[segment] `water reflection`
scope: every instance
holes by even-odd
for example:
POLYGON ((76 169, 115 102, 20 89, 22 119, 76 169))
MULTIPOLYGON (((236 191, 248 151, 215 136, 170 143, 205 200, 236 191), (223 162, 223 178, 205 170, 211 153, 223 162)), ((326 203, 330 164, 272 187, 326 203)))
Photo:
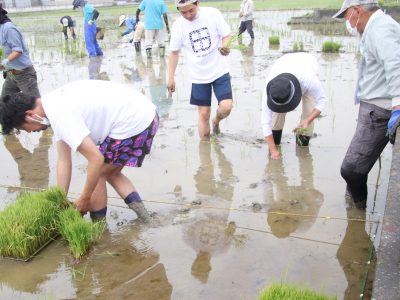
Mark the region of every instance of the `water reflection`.
POLYGON ((157 107, 157 111, 160 117, 166 117, 170 108, 172 104, 172 98, 167 97, 166 70, 166 63, 165 58, 160 58, 158 76, 156 73, 152 60, 148 60, 148 66, 147 66, 149 78, 149 82, 150 86, 149 88, 152 101, 157 107))
POLYGON ((90 57, 89 60, 88 70, 89 72, 89 79, 94 80, 105 80, 109 81, 110 80, 108 74, 105 72, 100 72, 101 67, 103 60, 103 56, 96 56, 94 57, 90 57))
POLYGON ((222 208, 222 210, 210 209, 196 209, 192 218, 184 228, 183 238, 197 253, 191 267, 191 274, 202 283, 207 283, 212 268, 211 259, 214 254, 226 252, 231 244, 241 240, 242 236, 235 234, 236 226, 234 222, 228 222, 229 210, 233 194, 233 187, 232 182, 234 177, 232 166, 223 153, 220 145, 216 142, 200 141, 199 148, 200 164, 194 178, 198 194, 198 199, 201 200, 203 205, 222 208), (216 180, 214 173, 215 164, 212 158, 212 148, 216 155, 217 165, 220 171, 219 176, 219 180, 216 180))
POLYGON ((247 80, 247 81, 251 80, 254 75, 255 75, 254 60, 254 43, 252 40, 248 45, 243 47, 239 47, 239 49, 242 55, 241 66, 241 67, 243 74, 243 78, 247 80))
POLYGON ((284 174, 293 170, 285 170, 283 164, 284 159, 278 160, 269 160, 266 170, 267 178, 271 184, 267 190, 267 196, 268 216, 267 220, 273 234, 279 238, 285 238, 296 232, 305 232, 315 223, 315 218, 306 216, 317 216, 320 208, 324 200, 323 193, 314 188, 313 177, 313 169, 312 156, 310 155, 308 147, 296 147, 296 153, 299 163, 301 185, 289 185, 289 178, 284 174))
POLYGON ((349 207, 346 209, 348 222, 345 234, 336 254, 339 262, 347 279, 348 285, 344 293, 344 300, 359 299, 362 289, 362 285, 367 268, 370 267, 366 289, 364 295, 365 299, 371 299, 372 293, 372 283, 375 276, 376 264, 376 260, 373 259, 370 266, 367 265, 371 240, 365 229, 365 221, 358 221, 354 219, 360 219, 365 220, 367 212, 349 207))
POLYGON ((20 185, 24 187, 33 188, 48 188, 50 168, 49 167, 48 151, 52 143, 52 134, 50 130, 47 130, 42 132, 38 143, 31 152, 24 147, 19 139, 16 135, 10 135, 4 136, 4 146, 10 153, 14 160, 17 164, 20 177, 20 185))
POLYGON ((141 228, 136 224, 125 228, 120 228, 116 233, 105 232, 100 242, 87 260, 75 266, 74 271, 77 275, 74 282, 77 299, 150 299, 171 299, 172 287, 167 278, 165 267, 159 260, 159 254, 148 248, 145 233, 146 228, 141 228))

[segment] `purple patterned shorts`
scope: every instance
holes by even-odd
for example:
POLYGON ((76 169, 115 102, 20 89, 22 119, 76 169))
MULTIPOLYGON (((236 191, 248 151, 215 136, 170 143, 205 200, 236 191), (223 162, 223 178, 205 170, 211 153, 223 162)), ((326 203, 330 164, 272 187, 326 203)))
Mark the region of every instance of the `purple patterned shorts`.
POLYGON ((153 139, 158 129, 159 123, 159 118, 157 114, 152 122, 144 131, 139 134, 129 138, 121 140, 110 138, 112 137, 107 137, 99 147, 100 152, 103 154, 105 163, 120 166, 141 167, 141 166, 146 154, 150 153, 153 139))

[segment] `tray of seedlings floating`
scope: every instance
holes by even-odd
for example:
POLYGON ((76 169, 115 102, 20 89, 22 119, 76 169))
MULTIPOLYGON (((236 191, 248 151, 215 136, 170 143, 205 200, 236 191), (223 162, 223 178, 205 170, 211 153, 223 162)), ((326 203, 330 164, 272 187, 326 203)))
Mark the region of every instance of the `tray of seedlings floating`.
POLYGON ((0 256, 6 258, 24 261, 29 261, 56 238, 59 234, 57 228, 60 212, 69 206, 65 193, 57 188, 52 188, 43 192, 27 192, 18 197, 16 201, 0 212, 0 256))
POLYGON ((84 219, 78 211, 74 207, 70 207, 60 212, 59 218, 59 222, 57 226, 60 233, 64 239, 68 242, 70 250, 75 259, 79 259, 86 254, 87 254, 90 249, 91 245, 99 240, 106 226, 106 221, 92 222, 84 219))

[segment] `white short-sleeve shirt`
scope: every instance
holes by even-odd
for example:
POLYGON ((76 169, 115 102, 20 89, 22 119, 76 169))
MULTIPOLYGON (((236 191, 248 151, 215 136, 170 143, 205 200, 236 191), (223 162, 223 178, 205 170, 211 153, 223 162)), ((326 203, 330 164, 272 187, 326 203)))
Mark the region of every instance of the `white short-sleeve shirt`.
POLYGON ((221 55, 218 49, 221 45, 222 39, 230 34, 230 28, 224 19, 220 11, 214 8, 206 7, 200 7, 196 17, 193 21, 189 21, 181 16, 173 23, 169 50, 176 51, 183 49, 187 57, 191 79, 193 83, 208 83, 212 82, 223 75, 229 72, 228 64, 225 57, 221 55))
POLYGON ((140 133, 148 127, 154 119, 156 112, 154 104, 142 94, 134 89, 122 84, 107 81, 95 80, 83 80, 70 83, 51 92, 45 95, 41 98, 44 111, 50 122, 56 141, 62 140, 72 148, 75 152, 86 136, 90 136, 97 145, 101 144, 107 136, 116 139, 125 139, 131 137, 140 133))

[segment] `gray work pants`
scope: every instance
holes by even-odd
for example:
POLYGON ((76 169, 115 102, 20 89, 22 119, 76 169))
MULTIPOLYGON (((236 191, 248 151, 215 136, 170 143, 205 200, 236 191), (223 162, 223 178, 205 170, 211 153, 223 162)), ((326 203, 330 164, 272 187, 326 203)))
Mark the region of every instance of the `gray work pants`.
POLYGON ((6 72, 6 78, 3 85, 1 95, 1 99, 6 95, 14 94, 22 91, 25 94, 33 96, 38 98, 40 97, 40 93, 38 88, 36 71, 33 66, 30 66, 18 72, 18 74, 14 71, 10 70, 6 72))
POLYGON ((361 101, 360 106, 356 131, 351 142, 341 166, 341 173, 347 184, 347 188, 355 202, 366 200, 367 196, 367 184, 368 174, 386 146, 388 142, 388 138, 386 137, 387 125, 391 115, 391 111, 367 102, 361 101))

